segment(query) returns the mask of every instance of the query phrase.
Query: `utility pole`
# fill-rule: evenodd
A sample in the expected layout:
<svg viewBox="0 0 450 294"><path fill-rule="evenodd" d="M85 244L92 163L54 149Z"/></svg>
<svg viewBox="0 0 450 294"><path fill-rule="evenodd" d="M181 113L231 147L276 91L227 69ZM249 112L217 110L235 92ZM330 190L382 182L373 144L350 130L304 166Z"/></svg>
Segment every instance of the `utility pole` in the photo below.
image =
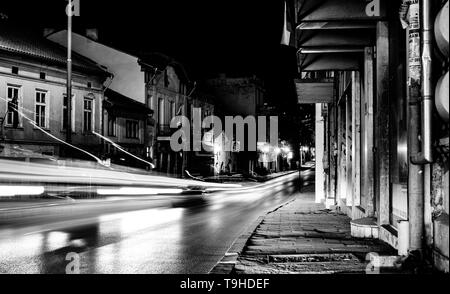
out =
<svg viewBox="0 0 450 294"><path fill-rule="evenodd" d="M71 143L72 126L71 122L72 122L72 80L71 82L72 76L72 58L71 60L72 55L71 51L72 43L72 23L73 5L72 0L68 0L68 3L66 11L68 17L67 40L67 87L66 91L67 95L67 119L66 142Z"/></svg>

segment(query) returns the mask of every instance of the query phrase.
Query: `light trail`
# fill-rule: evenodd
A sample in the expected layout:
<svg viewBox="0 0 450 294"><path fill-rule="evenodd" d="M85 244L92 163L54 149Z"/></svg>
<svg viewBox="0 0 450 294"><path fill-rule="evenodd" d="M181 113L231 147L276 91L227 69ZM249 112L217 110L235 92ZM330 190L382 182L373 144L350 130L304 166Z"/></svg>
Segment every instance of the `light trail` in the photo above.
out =
<svg viewBox="0 0 450 294"><path fill-rule="evenodd" d="M131 153L125 150L119 145L114 142L108 138L94 131L92 131L92 133L105 140L115 147L116 148L128 155L147 164L148 164L153 168L155 167L154 164L134 155L134 154Z"/></svg>

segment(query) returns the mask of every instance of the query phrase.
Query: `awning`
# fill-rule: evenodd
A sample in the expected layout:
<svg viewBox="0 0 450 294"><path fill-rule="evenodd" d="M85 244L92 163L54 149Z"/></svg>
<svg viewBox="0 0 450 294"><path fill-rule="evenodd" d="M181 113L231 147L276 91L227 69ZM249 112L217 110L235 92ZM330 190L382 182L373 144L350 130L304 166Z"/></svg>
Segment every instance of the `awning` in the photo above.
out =
<svg viewBox="0 0 450 294"><path fill-rule="evenodd" d="M118 116L136 118L144 118L153 113L153 111L144 104L137 101L108 88L105 92L105 100L103 104L108 113Z"/></svg>
<svg viewBox="0 0 450 294"><path fill-rule="evenodd" d="M298 104L321 103L333 103L334 84L332 80L323 80L296 80L296 85L298 100Z"/></svg>

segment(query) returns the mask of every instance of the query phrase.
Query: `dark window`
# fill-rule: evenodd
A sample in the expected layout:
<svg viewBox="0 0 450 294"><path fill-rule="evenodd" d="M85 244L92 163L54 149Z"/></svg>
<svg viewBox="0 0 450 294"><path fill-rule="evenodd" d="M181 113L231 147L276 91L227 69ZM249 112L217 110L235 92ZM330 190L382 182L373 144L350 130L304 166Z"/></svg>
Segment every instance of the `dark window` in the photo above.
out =
<svg viewBox="0 0 450 294"><path fill-rule="evenodd" d="M37 126L45 128L48 127L47 118L47 93L43 91L36 91L35 96L35 122Z"/></svg>
<svg viewBox="0 0 450 294"><path fill-rule="evenodd" d="M88 133L92 131L92 125L93 119L92 121L93 115L93 100L88 98L86 98L84 99L83 114L83 129L84 133Z"/></svg>
<svg viewBox="0 0 450 294"><path fill-rule="evenodd" d="M170 83L169 80L168 74L167 72L167 68L164 72L164 86L167 87L168 87Z"/></svg>
<svg viewBox="0 0 450 294"><path fill-rule="evenodd" d="M12 74L18 74L19 70L19 68L15 66L12 66Z"/></svg>
<svg viewBox="0 0 450 294"><path fill-rule="evenodd" d="M108 115L108 136L116 136L116 117L112 115Z"/></svg>
<svg viewBox="0 0 450 294"><path fill-rule="evenodd" d="M174 118L176 115L176 107L175 102L171 101L170 104L170 109L171 115L170 119Z"/></svg>
<svg viewBox="0 0 450 294"><path fill-rule="evenodd" d="M42 72L40 72L40 79L46 79L46 73Z"/></svg>
<svg viewBox="0 0 450 294"><path fill-rule="evenodd" d="M11 104L11 109L9 109L7 114L6 123L8 125L14 125L14 121L17 121L18 117L19 101L19 92L20 88L18 87L12 86L8 86L7 89L7 98L8 104Z"/></svg>
<svg viewBox="0 0 450 294"><path fill-rule="evenodd" d="M92 88L92 83L91 82L87 82L87 86L88 88Z"/></svg>
<svg viewBox="0 0 450 294"><path fill-rule="evenodd" d="M126 123L126 138L130 138L135 139L139 138L139 125L138 121L131 120L127 120Z"/></svg>
<svg viewBox="0 0 450 294"><path fill-rule="evenodd" d="M68 120L68 108L67 110L68 102L67 96L68 95L64 94L63 99L63 110L62 108L63 114L63 120L62 122L63 130L67 130ZM72 132L75 131L75 127L74 122L75 124L75 120L74 113L75 115L74 102L74 95L72 95L71 108L71 126Z"/></svg>

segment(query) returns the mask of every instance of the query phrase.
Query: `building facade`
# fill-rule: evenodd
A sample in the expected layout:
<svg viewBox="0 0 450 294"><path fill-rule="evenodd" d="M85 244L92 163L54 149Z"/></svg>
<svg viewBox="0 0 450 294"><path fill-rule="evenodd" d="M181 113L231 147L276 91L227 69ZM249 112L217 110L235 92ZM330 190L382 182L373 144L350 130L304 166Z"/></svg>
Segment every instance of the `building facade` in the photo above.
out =
<svg viewBox="0 0 450 294"><path fill-rule="evenodd" d="M105 92L105 98L103 102L103 114L104 128L103 133L110 143L105 144L104 157L110 159L112 163L143 168L147 169L151 168L148 163L152 159L149 148L150 134L146 133L149 128L154 126L153 112L144 104L136 101L118 93L108 88Z"/></svg>
<svg viewBox="0 0 450 294"><path fill-rule="evenodd" d="M302 31L296 42L299 49L299 67L302 75L297 81L297 89L300 103L316 103L316 191L316 202L326 202L328 207L336 207L351 217L352 234L356 237L381 239L398 250L398 255L423 259L437 269L448 272L449 268L448 210L449 194L449 142L448 84L443 88L443 81L448 74L448 1L349 1L346 7L339 6L339 1L327 0L319 7L314 7L310 1L295 1L293 6L298 9L297 30Z"/></svg>
<svg viewBox="0 0 450 294"><path fill-rule="evenodd" d="M221 74L216 78L211 78L204 81L205 91L209 92L214 97L216 106L221 110L216 113L224 121L225 116L240 116L244 117L251 116L256 117L268 113L264 108L265 96L265 89L263 81L256 77L232 77L225 74ZM240 146L248 146L248 142L240 142L235 138L226 138L224 133L223 141L229 140L232 145L232 151L220 151L215 164L219 173L226 171L231 173L235 172L242 173L254 172L260 166L264 166L264 163L259 161L260 157L256 151L241 150ZM267 123L267 130L269 130L269 123Z"/></svg>
<svg viewBox="0 0 450 294"><path fill-rule="evenodd" d="M183 65L174 60L170 57L163 54L148 54L143 59L142 65L147 68L149 73L146 78L147 90L147 105L155 114L156 127L152 135L155 140L150 152L155 160L156 167L158 171L179 176L185 176L185 169L193 175L211 175L213 172L213 153L204 151L186 151L174 152L170 146L170 137L177 129L170 126L172 121L176 116L184 116L190 121L191 133L191 138L194 132L192 120L194 116L194 111L198 111L198 114L202 121L205 116L214 115L214 105L209 97L198 92L193 82L190 81ZM202 138L206 130L201 129L199 134Z"/></svg>
<svg viewBox="0 0 450 294"><path fill-rule="evenodd" d="M143 65L141 57L104 44L98 41L98 33L93 35L87 30L86 35L72 33L72 50L93 60L112 73L112 79L105 81L104 86L106 93L100 116L103 120L102 135L107 138L101 144L105 159L109 159L117 164L128 165L148 169L153 167L153 155L151 151L154 144L154 130L155 124L152 110L147 107L146 96L147 83L146 78L149 74L149 68ZM45 37L59 45L66 46L67 38L67 31L63 30L50 33Z"/></svg>
<svg viewBox="0 0 450 294"><path fill-rule="evenodd" d="M1 157L30 159L35 158L58 158L62 156L76 158L90 158L88 154L77 150L64 143L66 139L67 125L66 66L66 52L63 48L41 37L18 30L5 27L0 31L0 91ZM72 139L70 143L77 147L82 149L95 156L99 156L102 150L98 147L101 139L92 132L101 132L101 102L103 98L103 82L108 79L109 74L94 62L75 53L73 59L73 79L71 117Z"/></svg>

